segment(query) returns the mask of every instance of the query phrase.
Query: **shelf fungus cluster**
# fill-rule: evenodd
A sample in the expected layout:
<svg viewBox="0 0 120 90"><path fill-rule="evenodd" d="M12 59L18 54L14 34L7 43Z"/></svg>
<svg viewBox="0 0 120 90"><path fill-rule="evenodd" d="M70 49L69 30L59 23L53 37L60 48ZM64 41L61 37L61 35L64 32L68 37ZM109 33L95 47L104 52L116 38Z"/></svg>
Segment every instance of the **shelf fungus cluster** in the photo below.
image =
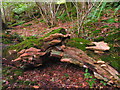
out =
<svg viewBox="0 0 120 90"><path fill-rule="evenodd" d="M46 58L47 60L51 60L50 57L56 58L54 57L56 57L62 62L70 63L78 65L81 67L91 69L89 70L93 71L94 75L97 79L99 79L103 80L107 82L107 84L111 85L111 84L117 87L120 87L120 80L119 76L120 74L112 67L105 62L100 60L96 61L96 60L90 57L83 51L79 49L71 47L68 47L64 45L66 39L69 39L70 35L71 34L62 35L64 34L55 33L57 34L53 34L48 37L44 38L44 42L42 47L39 49L32 47L28 49L24 49L19 52L18 53L18 58L14 60L11 61L14 62L20 62L20 66L25 64L23 63L26 63L34 66L38 66L43 65L43 62L47 63ZM102 51L109 50L110 48L106 43L102 42L95 42L93 43L97 46L86 47L87 49L91 49L97 51Z"/></svg>
<svg viewBox="0 0 120 90"><path fill-rule="evenodd" d="M94 46L90 46L85 48L87 49L94 50L95 53L104 53L104 51L106 51L110 49L110 48L107 43L106 43L103 41L99 42L93 42L91 43L96 45Z"/></svg>
<svg viewBox="0 0 120 90"><path fill-rule="evenodd" d="M17 59L11 61L14 62L19 61L21 66L25 65L29 65L30 64L35 66L42 65L42 61L40 57L42 57L46 55L48 53L44 52L41 52L41 49L37 49L32 47L28 49L24 49L17 53L19 56Z"/></svg>

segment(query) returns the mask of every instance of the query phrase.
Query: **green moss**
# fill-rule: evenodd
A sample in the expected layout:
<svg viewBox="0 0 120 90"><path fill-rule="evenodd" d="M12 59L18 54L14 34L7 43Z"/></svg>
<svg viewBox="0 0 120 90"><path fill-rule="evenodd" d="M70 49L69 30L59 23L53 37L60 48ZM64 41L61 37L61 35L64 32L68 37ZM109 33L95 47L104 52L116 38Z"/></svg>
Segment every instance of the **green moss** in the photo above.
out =
<svg viewBox="0 0 120 90"><path fill-rule="evenodd" d="M119 41L120 32L117 33L109 35L106 37L105 36L105 41L108 42L112 42L113 44L114 41L118 39Z"/></svg>
<svg viewBox="0 0 120 90"><path fill-rule="evenodd" d="M97 34L101 32L101 30L96 30L91 32L94 34Z"/></svg>
<svg viewBox="0 0 120 90"><path fill-rule="evenodd" d="M3 52L3 56L5 57L9 55L8 52L10 50L15 50L19 51L23 49L27 49L31 47L40 48L41 48L41 47L43 44L43 39L46 37L50 36L52 34L59 33L66 34L65 29L61 28L57 29L56 29L49 33L44 36L45 37L39 38L37 39L36 37L32 36L26 38L26 40L22 41L22 42L15 45L10 46L4 49Z"/></svg>
<svg viewBox="0 0 120 90"><path fill-rule="evenodd" d="M104 37L100 36L100 37L94 39L94 41L104 41Z"/></svg>
<svg viewBox="0 0 120 90"><path fill-rule="evenodd" d="M120 60L119 62L120 58L120 57L116 55L116 56L111 55L107 56L102 55L100 58L104 61L109 62L111 66L112 65L115 69L120 70L120 65L119 67L120 64Z"/></svg>
<svg viewBox="0 0 120 90"><path fill-rule="evenodd" d="M79 42L70 41L69 42L68 41L66 45L71 47L75 47L84 51L85 51L85 45L83 44L77 43Z"/></svg>
<svg viewBox="0 0 120 90"><path fill-rule="evenodd" d="M71 47L75 47L84 51L87 50L85 48L87 44L90 44L90 41L85 39L79 38L75 38L68 40L68 42L66 44L66 45Z"/></svg>
<svg viewBox="0 0 120 90"><path fill-rule="evenodd" d="M34 39L26 39L26 40L20 43L9 47L9 50L14 50L14 49L18 51L22 50L23 49L27 49L31 47L34 47L41 48L41 47L43 43L43 41L42 40Z"/></svg>
<svg viewBox="0 0 120 90"><path fill-rule="evenodd" d="M60 33L65 34L63 35L67 34L64 28L59 28L54 30L53 30L45 35L45 36L38 39L38 40L42 40L46 37L50 36L51 34Z"/></svg>
<svg viewBox="0 0 120 90"><path fill-rule="evenodd" d="M47 37L52 34L59 33L61 33L65 35L66 33L64 28L60 28L56 29L49 33L44 36Z"/></svg>
<svg viewBox="0 0 120 90"><path fill-rule="evenodd" d="M70 40L73 40L77 42L80 42L84 44L89 44L91 41L85 39L79 38L73 38Z"/></svg>

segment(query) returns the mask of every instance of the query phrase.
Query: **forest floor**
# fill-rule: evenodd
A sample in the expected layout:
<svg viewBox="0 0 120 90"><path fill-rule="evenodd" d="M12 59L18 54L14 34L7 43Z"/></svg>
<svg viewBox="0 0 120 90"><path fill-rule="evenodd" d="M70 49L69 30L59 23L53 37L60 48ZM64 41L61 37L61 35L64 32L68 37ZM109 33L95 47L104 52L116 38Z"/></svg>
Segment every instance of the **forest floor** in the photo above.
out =
<svg viewBox="0 0 120 90"><path fill-rule="evenodd" d="M63 23L60 21L58 21L57 25L55 27L51 28L50 28L45 24L47 23L40 22L40 19L37 20L33 20L29 22L26 22L25 24L17 26L12 29L12 33L16 33L16 32L20 35L27 37L31 36L35 36L42 37L46 34L52 31L53 30L60 28L63 28L66 29L73 27L71 26L73 22L68 22L70 21Z"/></svg>
<svg viewBox="0 0 120 90"><path fill-rule="evenodd" d="M91 88L114 88L112 87L107 85L99 80L95 79L95 78L92 73L90 75L93 77L89 80L91 80L91 82L84 76L86 72L85 73L85 69L81 68L78 66L71 64L64 63L57 61L52 60L54 61L46 63L43 66L35 68L31 68L28 70L26 70L24 71L13 66L8 65L4 64L3 65L3 69L4 67L3 73L5 72L7 73L3 74L3 87L4 89L17 88L90 88L91 85ZM56 27L52 28L47 28L46 24L41 22L39 23L33 20L33 21L28 22L22 25L17 26L12 28L12 33L18 33L19 35L26 36L35 36L42 37L47 33L55 29L62 28L66 28L64 29L70 28L71 22L67 22L65 23L59 22L59 23ZM115 24L115 27L118 27L118 24ZM28 25L31 24L33 25L27 26L24 25Z"/></svg>

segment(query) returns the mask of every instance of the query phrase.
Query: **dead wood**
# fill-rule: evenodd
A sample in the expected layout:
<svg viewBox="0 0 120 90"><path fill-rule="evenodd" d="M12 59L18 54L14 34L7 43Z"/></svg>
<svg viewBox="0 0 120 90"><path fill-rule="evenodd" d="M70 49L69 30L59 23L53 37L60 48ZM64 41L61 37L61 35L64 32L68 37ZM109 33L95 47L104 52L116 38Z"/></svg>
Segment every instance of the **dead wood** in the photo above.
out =
<svg viewBox="0 0 120 90"><path fill-rule="evenodd" d="M66 58L67 56L67 59L61 59L62 62L67 62L79 65L83 67L85 66L86 67L92 70L95 75L96 78L101 79L108 82L108 84L112 83L112 84L116 83L118 86L120 83L120 78L117 76L120 75L116 70L109 65L103 61L96 61L90 57L85 53L81 50L76 48L69 47L65 47L67 48L63 50L64 52L64 56L62 56ZM110 81L112 82L109 82Z"/></svg>
<svg viewBox="0 0 120 90"><path fill-rule="evenodd" d="M43 40L45 41L41 49L37 49L32 47L28 49L24 49L17 53L19 54L18 58L14 60L11 61L15 62L20 61L20 65L32 64L33 66L37 66L42 65L46 60L44 59L49 59L51 57L55 57L59 58L61 62L65 62L74 64L79 65L79 66L85 68L89 68L92 72L93 70L94 76L98 79L100 79L105 81L109 84L114 84L118 86L120 86L120 78L117 76L120 75L116 70L109 65L103 61L99 60L96 60L88 56L86 53L79 49L71 47L67 47L61 43L65 40L62 39L71 36L68 34L65 35L56 33L57 34L53 34ZM101 51L108 50L109 50L109 47L105 46L107 47L107 49L103 47L102 48L102 49L98 46L101 46L101 44L99 43L93 43L97 45L97 46L95 46L89 47L89 49L94 48L95 51L101 50ZM102 42L101 42L102 44L107 45L106 43ZM26 64L21 64L24 63ZM96 48L97 47L97 50Z"/></svg>

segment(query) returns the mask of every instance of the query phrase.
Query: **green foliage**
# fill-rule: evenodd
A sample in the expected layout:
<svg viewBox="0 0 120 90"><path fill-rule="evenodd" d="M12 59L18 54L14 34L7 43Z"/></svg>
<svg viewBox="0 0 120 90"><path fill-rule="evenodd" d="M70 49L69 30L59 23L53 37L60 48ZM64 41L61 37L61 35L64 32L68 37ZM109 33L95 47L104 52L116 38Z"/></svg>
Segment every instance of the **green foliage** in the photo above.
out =
<svg viewBox="0 0 120 90"><path fill-rule="evenodd" d="M86 68L85 71L84 77L88 79L91 78L93 77L89 74L91 73L88 73L88 68Z"/></svg>
<svg viewBox="0 0 120 90"><path fill-rule="evenodd" d="M97 82L94 81L97 80L93 78L88 71L88 67L87 69L86 67L84 77L89 80L86 80L88 83L91 89L92 87L93 89L93 85Z"/></svg>
<svg viewBox="0 0 120 90"><path fill-rule="evenodd" d="M46 22L42 19L41 18L40 22L44 23Z"/></svg>
<svg viewBox="0 0 120 90"><path fill-rule="evenodd" d="M96 30L91 32L94 34L97 34L101 32L101 30Z"/></svg>
<svg viewBox="0 0 120 90"><path fill-rule="evenodd" d="M76 15L77 17L76 12L76 8L73 6L71 2L66 2L66 4L64 4L64 8L62 8L58 11L56 15L57 19L58 19L62 20L63 21L61 22L72 21L71 18L76 19ZM65 11L64 10L67 5L67 7ZM66 5L66 6L65 7L65 5ZM63 11L64 11L64 12L63 13ZM69 14L69 15L68 16L68 14Z"/></svg>
<svg viewBox="0 0 120 90"><path fill-rule="evenodd" d="M9 26L16 26L21 25L25 23L25 21L20 21L11 25Z"/></svg>
<svg viewBox="0 0 120 90"><path fill-rule="evenodd" d="M20 14L24 12L28 9L28 5L24 3L20 3L22 4L15 4L16 7L13 9L13 12L17 14Z"/></svg>
<svg viewBox="0 0 120 90"><path fill-rule="evenodd" d="M62 4L66 3L66 0L57 0L56 4Z"/></svg>
<svg viewBox="0 0 120 90"><path fill-rule="evenodd" d="M115 8L114 16L116 14L119 9L120 11L120 6L119 4L117 8ZM117 5L116 4L116 6L117 6Z"/></svg>
<svg viewBox="0 0 120 90"><path fill-rule="evenodd" d="M101 20L107 23L117 23L117 21L115 21L115 18L111 18L106 20Z"/></svg>
<svg viewBox="0 0 120 90"><path fill-rule="evenodd" d="M100 10L98 14L97 19L99 19L101 15L101 14L105 7L107 3L105 2L103 2L100 8Z"/></svg>
<svg viewBox="0 0 120 90"><path fill-rule="evenodd" d="M100 4L99 6L99 2L97 6L96 4L96 8L95 6L92 11L88 17L92 19L91 20L95 19L99 19L102 14L102 12L104 9L106 5L106 2L102 2L101 6Z"/></svg>
<svg viewBox="0 0 120 90"><path fill-rule="evenodd" d="M31 23L29 24L25 24L24 27L33 25Z"/></svg>
<svg viewBox="0 0 120 90"><path fill-rule="evenodd" d="M59 19L64 20L67 15L67 13L65 11L62 15L57 17Z"/></svg>
<svg viewBox="0 0 120 90"><path fill-rule="evenodd" d="M108 28L110 26L107 25L105 25L100 28Z"/></svg>
<svg viewBox="0 0 120 90"><path fill-rule="evenodd" d="M67 77L68 79L69 75L70 74L65 73L65 75L64 73L65 77Z"/></svg>
<svg viewBox="0 0 120 90"><path fill-rule="evenodd" d="M100 83L102 83L105 87L107 84L107 83L103 81L100 81Z"/></svg>
<svg viewBox="0 0 120 90"><path fill-rule="evenodd" d="M11 22L13 22L11 24L9 22L9 25L13 24L14 21L15 23L15 25L12 26L15 26L16 26L17 22L18 23L21 21L26 20L24 21L29 21L31 19L35 19L31 17L33 17L33 15L36 16L40 16L40 14L36 14L40 11L36 8L36 4L33 2L11 2L13 3L9 2L3 2L3 6L5 10L6 17L6 21Z"/></svg>

